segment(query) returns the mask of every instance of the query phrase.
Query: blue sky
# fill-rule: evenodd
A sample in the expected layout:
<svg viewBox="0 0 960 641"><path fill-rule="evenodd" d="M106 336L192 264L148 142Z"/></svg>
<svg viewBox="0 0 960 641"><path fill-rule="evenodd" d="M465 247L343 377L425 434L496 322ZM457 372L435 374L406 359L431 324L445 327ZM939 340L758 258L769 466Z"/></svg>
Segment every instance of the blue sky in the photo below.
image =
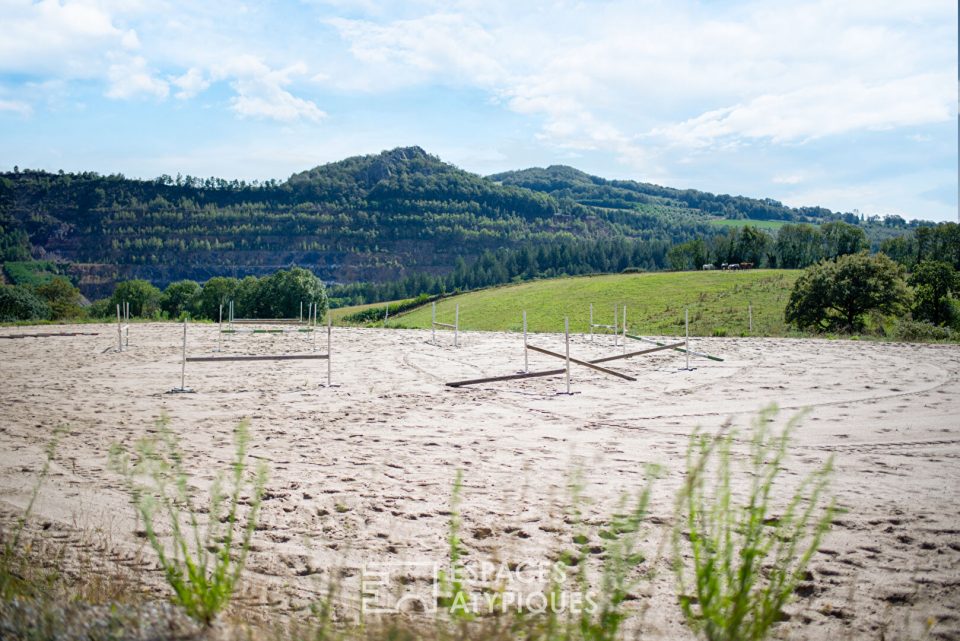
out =
<svg viewBox="0 0 960 641"><path fill-rule="evenodd" d="M956 0L866 0L733 2L680 0L609 2L485 0L384 2L335 0L271 1L254 3L123 0L42 1L0 0L5 29L0 34L0 166L95 171L150 178L164 173L251 179L277 178L344 157L415 144L465 169L482 173L563 163L609 178L628 178L676 187L775 198L792 205L821 205L837 210L938 220L958 220L958 21Z"/></svg>

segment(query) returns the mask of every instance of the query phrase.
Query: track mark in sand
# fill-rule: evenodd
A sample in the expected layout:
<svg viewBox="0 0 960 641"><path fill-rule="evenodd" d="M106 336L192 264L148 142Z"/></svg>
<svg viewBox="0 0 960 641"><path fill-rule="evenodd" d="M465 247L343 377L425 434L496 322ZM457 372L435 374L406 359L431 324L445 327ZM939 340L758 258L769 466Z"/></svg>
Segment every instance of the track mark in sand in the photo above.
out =
<svg viewBox="0 0 960 641"><path fill-rule="evenodd" d="M409 353L405 353L402 360L404 365L417 371L436 381L445 382L448 376L440 376L421 366L411 361L410 355ZM455 359L448 359L449 361L469 367L479 372L483 372L480 368L474 364Z"/></svg>
<svg viewBox="0 0 960 641"><path fill-rule="evenodd" d="M905 441L898 441L870 443L830 444L796 445L797 449L809 449L831 451L848 451L855 452L879 450L886 450L900 448L920 448L943 445L953 445L960 444L960 439L945 439L943 440Z"/></svg>
<svg viewBox="0 0 960 641"><path fill-rule="evenodd" d="M960 382L960 378L948 374L947 378L932 386L907 392L901 392L890 394L882 394L864 397L812 403L791 405L778 405L779 410L801 410L811 408L867 403L882 400L905 397L938 391L949 384ZM679 418L691 418L713 416L729 416L754 415L756 410L739 410L741 411L717 412L700 412L677 414L662 414L654 416L637 417L637 420L661 420Z"/></svg>

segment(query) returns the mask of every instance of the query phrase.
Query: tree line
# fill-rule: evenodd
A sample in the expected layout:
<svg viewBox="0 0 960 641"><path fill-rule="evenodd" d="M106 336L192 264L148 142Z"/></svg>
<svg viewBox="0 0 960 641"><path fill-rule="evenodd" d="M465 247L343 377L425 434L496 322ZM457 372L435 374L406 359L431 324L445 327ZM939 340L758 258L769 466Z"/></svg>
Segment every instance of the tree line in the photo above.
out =
<svg viewBox="0 0 960 641"><path fill-rule="evenodd" d="M162 290L142 278L118 282L111 296L83 307L80 291L64 276L56 276L39 285L0 286L0 322L15 321L105 319L113 318L118 308L128 304L131 316L149 319L194 319L219 320L221 313L227 318L229 302L233 301L235 318L297 318L302 313L306 316L309 303L316 303L318 319L328 310L328 300L323 282L308 270L297 267L262 277L248 276L241 279L229 277L214 277L201 284L191 280L183 280L172 283Z"/></svg>

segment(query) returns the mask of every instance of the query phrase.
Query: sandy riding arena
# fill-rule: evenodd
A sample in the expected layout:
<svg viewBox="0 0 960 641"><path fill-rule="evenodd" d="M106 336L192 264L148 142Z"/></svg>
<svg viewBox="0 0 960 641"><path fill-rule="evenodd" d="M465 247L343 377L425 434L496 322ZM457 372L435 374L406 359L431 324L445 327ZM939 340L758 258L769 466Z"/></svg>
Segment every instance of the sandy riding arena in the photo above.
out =
<svg viewBox="0 0 960 641"><path fill-rule="evenodd" d="M836 468L832 488L841 509L778 633L789 638L822 639L960 637L960 347L818 340L695 339L693 348L723 358L722 363L694 357L688 371L683 353L665 351L603 364L636 380L630 381L574 365L569 396L562 375L451 388L450 381L518 373L523 367L523 341L517 334L461 332L455 349L451 333L417 331L334 328L330 388L325 360L186 363L186 384L193 394L168 394L180 385L182 328L174 324L134 324L127 349L116 352L116 326L83 326L91 335L36 337L0 341L3 380L0 389L0 513L7 524L24 508L44 459L44 449L58 425L64 427L50 474L42 486L29 531L65 548L66 563L92 563L103 572L127 571L161 595L165 586L137 529L129 499L107 461L111 444L130 446L165 415L183 443L194 483L201 488L230 461L234 426L247 417L253 435L251 455L270 466L267 492L238 602L246 617L304 617L330 577L339 578L350 596L366 565L444 562L451 490L457 470L463 470L463 537L471 558L513 563L545 558L570 538L563 512L572 473L582 470L589 515L610 513L621 493L641 486L645 463L658 463L666 468L654 491L646 540L655 575L629 598L644 615L645 638L687 639L668 561L656 551L673 518L674 492L681 482L688 437L696 427L714 431L727 421L746 429L758 410L775 402L781 408L778 423L807 408L788 460L788 484L834 455ZM313 345L310 333L225 335L221 354L325 353L325 327ZM590 340L578 334L571 339L571 356L589 361L622 352L608 335ZM190 325L188 354L216 356L217 326ZM563 353L562 335L531 335L530 344ZM563 368L562 360L530 352L530 370ZM73 331L56 327L4 328L3 334Z"/></svg>

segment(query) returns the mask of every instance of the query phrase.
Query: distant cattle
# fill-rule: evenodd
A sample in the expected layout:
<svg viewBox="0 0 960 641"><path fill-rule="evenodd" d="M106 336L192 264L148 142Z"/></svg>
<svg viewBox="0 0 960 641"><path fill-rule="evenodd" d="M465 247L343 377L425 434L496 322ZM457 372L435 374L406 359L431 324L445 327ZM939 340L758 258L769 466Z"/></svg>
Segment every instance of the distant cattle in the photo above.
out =
<svg viewBox="0 0 960 641"><path fill-rule="evenodd" d="M750 269L754 268L754 263L745 262L741 262L739 265L740 270L741 269Z"/></svg>
<svg viewBox="0 0 960 641"><path fill-rule="evenodd" d="M732 263L728 264L724 264L722 268L726 270L738 270L740 269L740 265L736 263Z"/></svg>
<svg viewBox="0 0 960 641"><path fill-rule="evenodd" d="M707 264L702 265L702 270L715 270L715 265L709 263Z"/></svg>

